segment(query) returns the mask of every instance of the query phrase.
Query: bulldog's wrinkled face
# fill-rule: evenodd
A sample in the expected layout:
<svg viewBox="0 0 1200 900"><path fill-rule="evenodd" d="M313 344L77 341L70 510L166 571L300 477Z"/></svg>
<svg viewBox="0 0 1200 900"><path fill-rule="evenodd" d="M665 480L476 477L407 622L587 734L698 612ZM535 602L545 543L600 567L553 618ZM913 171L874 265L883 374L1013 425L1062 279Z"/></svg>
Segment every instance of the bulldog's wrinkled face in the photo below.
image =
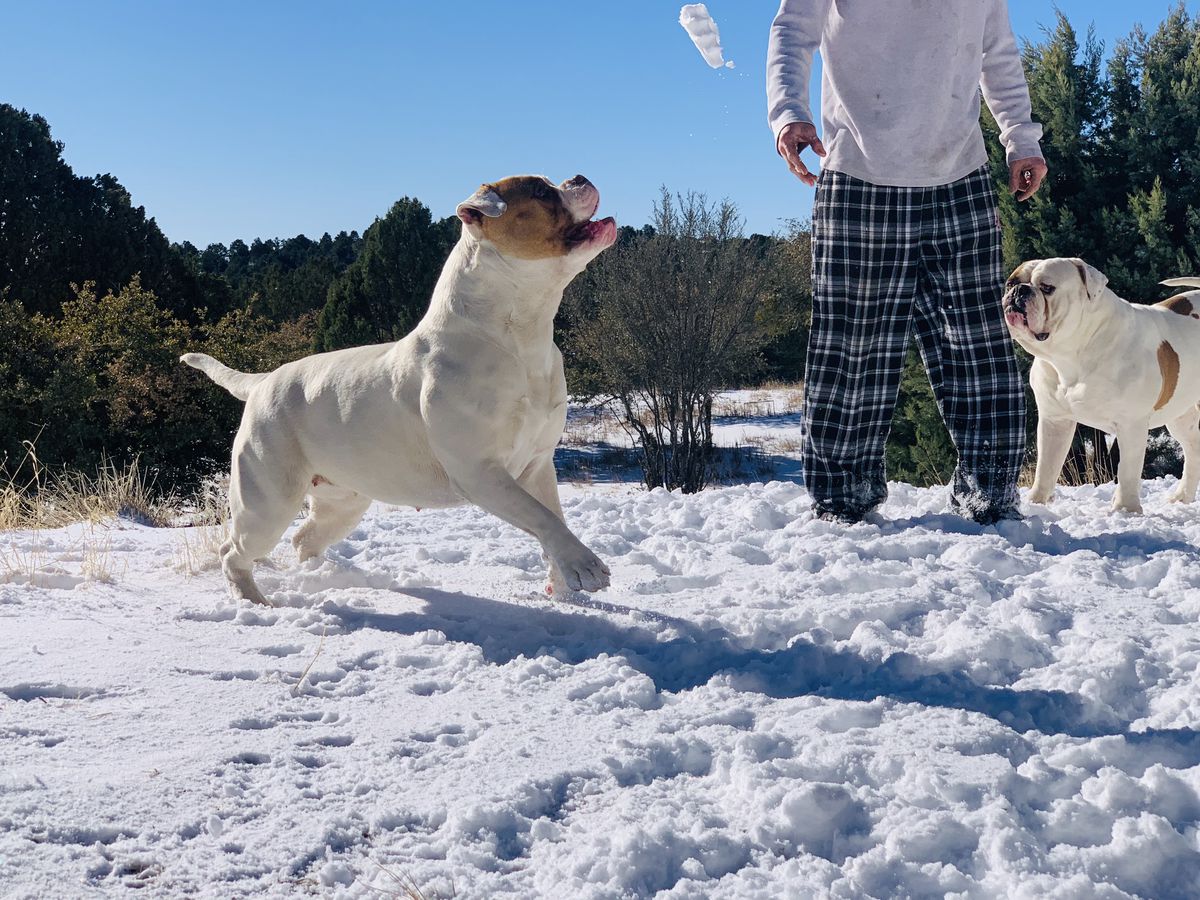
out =
<svg viewBox="0 0 1200 900"><path fill-rule="evenodd" d="M1013 337L1031 350L1055 336L1073 330L1078 319L1086 315L1088 304L1095 301L1108 281L1104 275L1077 257L1026 261L1015 269L1007 281L1003 304L1006 322Z"/></svg>
<svg viewBox="0 0 1200 900"><path fill-rule="evenodd" d="M596 221L591 220L599 205L599 191L586 177L578 175L557 186L543 176L515 176L481 186L477 192L458 206L457 213L468 231L478 239L488 241L507 257L524 260L565 260L575 264L580 269L615 242L617 235L616 223L611 217Z"/></svg>

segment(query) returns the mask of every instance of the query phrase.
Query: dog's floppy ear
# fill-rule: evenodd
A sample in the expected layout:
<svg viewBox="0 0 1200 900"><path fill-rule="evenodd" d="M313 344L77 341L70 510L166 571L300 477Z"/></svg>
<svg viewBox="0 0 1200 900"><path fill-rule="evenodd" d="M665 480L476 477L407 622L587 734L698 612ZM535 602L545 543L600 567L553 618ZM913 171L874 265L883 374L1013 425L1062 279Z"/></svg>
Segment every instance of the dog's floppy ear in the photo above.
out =
<svg viewBox="0 0 1200 900"><path fill-rule="evenodd" d="M459 218L468 225L477 225L483 217L498 218L506 211L507 205L495 190L487 185L483 185L471 196L457 205L456 212Z"/></svg>
<svg viewBox="0 0 1200 900"><path fill-rule="evenodd" d="M1072 260L1078 270L1086 290L1089 299L1096 299L1107 284L1108 280L1107 276L1081 259L1076 258Z"/></svg>

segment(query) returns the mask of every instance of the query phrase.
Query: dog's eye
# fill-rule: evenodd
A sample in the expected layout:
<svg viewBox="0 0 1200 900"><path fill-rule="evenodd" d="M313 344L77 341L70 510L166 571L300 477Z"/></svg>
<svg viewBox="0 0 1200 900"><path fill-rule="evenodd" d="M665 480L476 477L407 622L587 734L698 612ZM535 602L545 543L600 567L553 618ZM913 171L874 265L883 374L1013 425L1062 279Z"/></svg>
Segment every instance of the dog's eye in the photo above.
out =
<svg viewBox="0 0 1200 900"><path fill-rule="evenodd" d="M541 183L534 187L533 195L535 199L542 200L549 200L552 194L552 190L548 185Z"/></svg>
<svg viewBox="0 0 1200 900"><path fill-rule="evenodd" d="M1016 286L1018 283L1017 279L1012 278L1007 281L1005 285L1006 289L1010 289Z"/></svg>
<svg viewBox="0 0 1200 900"><path fill-rule="evenodd" d="M1054 285L1044 284L1040 286L1040 290L1046 295L1048 296L1054 293L1055 289Z"/></svg>

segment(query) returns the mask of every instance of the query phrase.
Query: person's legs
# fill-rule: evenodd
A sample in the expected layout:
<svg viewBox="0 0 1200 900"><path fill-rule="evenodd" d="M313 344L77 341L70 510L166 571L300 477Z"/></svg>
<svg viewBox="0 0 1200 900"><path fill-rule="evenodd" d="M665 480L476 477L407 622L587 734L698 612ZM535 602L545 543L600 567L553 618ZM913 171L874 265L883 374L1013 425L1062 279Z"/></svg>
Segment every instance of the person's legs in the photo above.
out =
<svg viewBox="0 0 1200 900"><path fill-rule="evenodd" d="M832 170L822 172L813 209L813 314L805 376L803 465L806 484L818 513L854 521L884 501L887 495L884 453L907 347L919 254L920 190L873 185Z"/></svg>
<svg viewBox="0 0 1200 900"><path fill-rule="evenodd" d="M1025 395L1011 339L1004 323L1001 302L1003 279L995 188L985 167L967 177L937 189L933 220L922 248L922 295L917 304L926 319L942 320L941 346L931 376L944 419L960 456L952 481L951 505L965 516L987 523L1019 516L1017 483L1025 447Z"/></svg>

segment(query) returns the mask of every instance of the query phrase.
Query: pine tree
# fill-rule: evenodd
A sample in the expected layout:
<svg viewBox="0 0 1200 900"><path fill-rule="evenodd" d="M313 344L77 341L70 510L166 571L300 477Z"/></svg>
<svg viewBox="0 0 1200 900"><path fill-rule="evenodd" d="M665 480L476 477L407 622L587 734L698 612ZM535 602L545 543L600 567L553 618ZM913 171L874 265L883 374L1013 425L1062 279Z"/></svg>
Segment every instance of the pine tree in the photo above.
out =
<svg viewBox="0 0 1200 900"><path fill-rule="evenodd" d="M428 208L415 199L403 198L392 206L387 215L373 224L364 235L362 250L358 257L329 288L328 297L318 319L317 346L318 350L329 350L369 343L397 340L411 330L426 310L443 263L458 237L460 224L456 217L434 222Z"/></svg>
<svg viewBox="0 0 1200 900"><path fill-rule="evenodd" d="M203 296L189 266L171 247L153 219L147 218L144 209L133 205L129 194L112 175L76 176L62 158L63 145L53 140L45 119L0 103L0 288L31 311L57 314L63 302L71 296L70 285L93 281L100 291L117 290L140 273L143 282L175 313L188 316Z"/></svg>

